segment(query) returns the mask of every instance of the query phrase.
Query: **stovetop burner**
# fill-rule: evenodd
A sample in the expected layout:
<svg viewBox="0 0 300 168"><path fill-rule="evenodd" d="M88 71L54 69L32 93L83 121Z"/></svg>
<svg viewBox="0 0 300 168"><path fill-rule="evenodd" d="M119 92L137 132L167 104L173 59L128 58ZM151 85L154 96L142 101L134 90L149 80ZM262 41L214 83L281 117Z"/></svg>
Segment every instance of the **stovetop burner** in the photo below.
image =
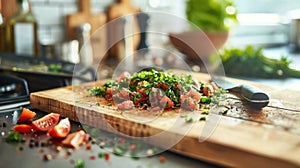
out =
<svg viewBox="0 0 300 168"><path fill-rule="evenodd" d="M17 108L23 106L29 105L29 102L30 94L26 80L16 77L8 75L0 74L0 112L4 110L9 109Z"/></svg>

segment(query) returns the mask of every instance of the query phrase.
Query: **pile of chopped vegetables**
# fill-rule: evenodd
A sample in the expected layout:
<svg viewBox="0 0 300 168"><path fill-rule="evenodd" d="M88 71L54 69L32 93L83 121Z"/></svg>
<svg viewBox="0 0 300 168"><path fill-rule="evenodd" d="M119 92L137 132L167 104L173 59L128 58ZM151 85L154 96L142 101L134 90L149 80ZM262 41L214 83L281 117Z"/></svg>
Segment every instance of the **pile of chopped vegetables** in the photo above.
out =
<svg viewBox="0 0 300 168"><path fill-rule="evenodd" d="M167 71L168 72L157 71L152 69L148 71L143 71L135 73L131 76L128 72L123 72L118 79L113 79L108 81L103 85L94 87L89 90L92 95L102 97L116 105L119 110L129 110L135 107L141 109L146 109L154 111L176 108L180 107L190 111L199 109L201 103L210 103L211 99L214 95L214 91L218 90L218 88L211 84L205 83L200 83L190 75L186 74L180 76Z"/></svg>
<svg viewBox="0 0 300 168"><path fill-rule="evenodd" d="M274 59L266 57L263 53L263 47L254 48L251 44L242 49L238 48L225 48L220 54L224 68L225 72L228 74L243 76L249 77L264 78L282 78L293 77L300 78L300 71L298 71L289 67L291 62L286 57L282 56L281 59Z"/></svg>

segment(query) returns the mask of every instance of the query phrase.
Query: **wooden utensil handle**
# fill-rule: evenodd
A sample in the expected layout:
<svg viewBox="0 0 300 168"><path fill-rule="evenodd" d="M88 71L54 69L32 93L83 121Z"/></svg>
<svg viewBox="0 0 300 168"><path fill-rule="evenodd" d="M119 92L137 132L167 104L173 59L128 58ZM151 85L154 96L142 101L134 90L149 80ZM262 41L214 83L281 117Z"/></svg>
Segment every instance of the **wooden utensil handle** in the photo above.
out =
<svg viewBox="0 0 300 168"><path fill-rule="evenodd" d="M130 4L131 4L131 0L118 0L119 3Z"/></svg>
<svg viewBox="0 0 300 168"><path fill-rule="evenodd" d="M90 13L91 11L90 12L91 6L91 0L79 0L79 4L78 2L79 7L78 7L80 12L86 13Z"/></svg>

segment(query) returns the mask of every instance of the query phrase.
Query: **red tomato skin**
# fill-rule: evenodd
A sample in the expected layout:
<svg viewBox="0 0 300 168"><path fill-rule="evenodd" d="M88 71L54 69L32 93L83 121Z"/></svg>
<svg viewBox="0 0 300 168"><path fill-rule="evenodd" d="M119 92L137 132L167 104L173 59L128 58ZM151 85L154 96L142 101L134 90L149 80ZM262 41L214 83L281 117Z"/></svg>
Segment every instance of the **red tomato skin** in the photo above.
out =
<svg viewBox="0 0 300 168"><path fill-rule="evenodd" d="M109 153L105 153L104 156L104 157L107 162L110 158L110 157Z"/></svg>
<svg viewBox="0 0 300 168"><path fill-rule="evenodd" d="M134 108L134 103L130 100L126 100L128 101L125 101L117 105L117 109L120 110L130 110Z"/></svg>
<svg viewBox="0 0 300 168"><path fill-rule="evenodd" d="M15 132L24 133L30 133L32 130L32 126L25 124L19 124L14 126L14 130Z"/></svg>
<svg viewBox="0 0 300 168"><path fill-rule="evenodd" d="M107 100L112 100L112 88L107 88L105 96L106 101Z"/></svg>
<svg viewBox="0 0 300 168"><path fill-rule="evenodd" d="M201 94L195 90L193 90L193 89L189 91L188 94L189 96L193 98L196 102L200 102L201 96Z"/></svg>
<svg viewBox="0 0 300 168"><path fill-rule="evenodd" d="M36 115L36 113L26 108L23 108L19 118L17 122L19 123L27 121L35 117Z"/></svg>
<svg viewBox="0 0 300 168"><path fill-rule="evenodd" d="M67 118L63 119L53 128L49 130L47 134L53 138L65 138L69 133L71 129L71 125L69 120L70 119Z"/></svg>
<svg viewBox="0 0 300 168"><path fill-rule="evenodd" d="M119 77L117 81L120 83L121 81L131 76L129 72L125 71L119 76Z"/></svg>
<svg viewBox="0 0 300 168"><path fill-rule="evenodd" d="M43 117L32 122L32 126L34 130L39 131L43 131L45 132L50 130L51 129L56 126L59 121L60 114L55 113L51 113Z"/></svg>
<svg viewBox="0 0 300 168"><path fill-rule="evenodd" d="M168 109L173 107L174 106L174 102L169 98L167 96L163 96L160 101L160 105L165 109Z"/></svg>
<svg viewBox="0 0 300 168"><path fill-rule="evenodd" d="M203 90L202 89L204 95L206 96L210 96L210 97L214 95L213 92L214 90L212 86L210 85L208 85L204 87Z"/></svg>

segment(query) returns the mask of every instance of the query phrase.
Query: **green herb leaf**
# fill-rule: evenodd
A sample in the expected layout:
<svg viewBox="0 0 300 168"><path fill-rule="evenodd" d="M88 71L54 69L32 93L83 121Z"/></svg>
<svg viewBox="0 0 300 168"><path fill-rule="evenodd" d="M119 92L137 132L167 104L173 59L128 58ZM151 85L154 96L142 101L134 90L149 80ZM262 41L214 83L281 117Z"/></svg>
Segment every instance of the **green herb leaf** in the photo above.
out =
<svg viewBox="0 0 300 168"><path fill-rule="evenodd" d="M21 137L19 132L11 132L5 139L6 142L9 143L17 143L21 141Z"/></svg>
<svg viewBox="0 0 300 168"><path fill-rule="evenodd" d="M85 167L85 163L84 160L80 159L78 159L75 163L75 168L84 168Z"/></svg>

